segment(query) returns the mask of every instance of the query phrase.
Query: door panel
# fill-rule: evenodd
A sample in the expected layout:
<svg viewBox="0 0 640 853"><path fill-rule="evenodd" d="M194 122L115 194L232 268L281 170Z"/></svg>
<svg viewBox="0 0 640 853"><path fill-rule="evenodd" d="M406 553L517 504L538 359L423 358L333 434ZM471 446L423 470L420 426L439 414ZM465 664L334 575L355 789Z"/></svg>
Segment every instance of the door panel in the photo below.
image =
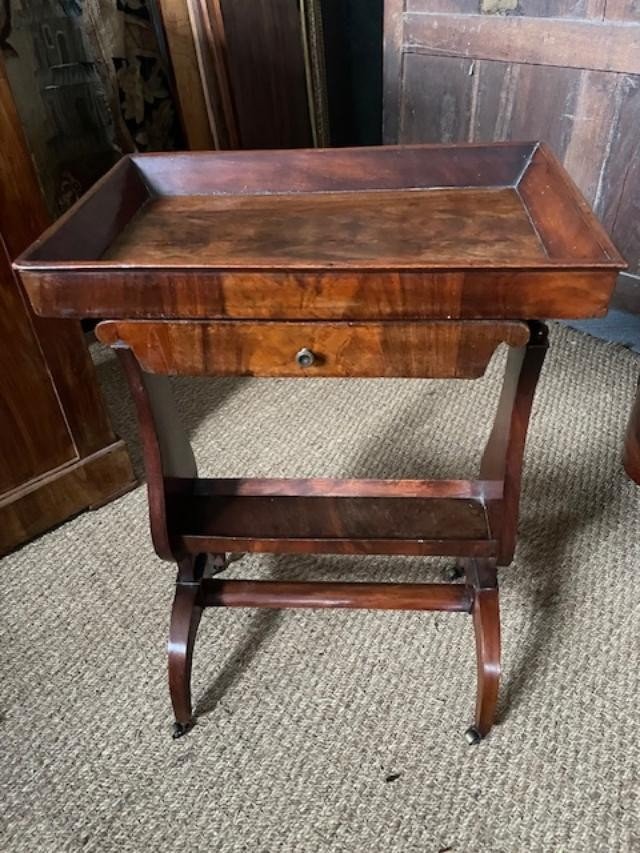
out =
<svg viewBox="0 0 640 853"><path fill-rule="evenodd" d="M300 10L297 3L290 0L220 0L227 45L230 80L235 104L241 147L247 148L308 147L314 145L308 107Z"/></svg>
<svg viewBox="0 0 640 853"><path fill-rule="evenodd" d="M114 439L79 322L38 318L30 310L22 290L11 269L10 261L49 225L42 194L0 56L0 136L3 146L0 162L0 555L89 507L106 502L134 485L134 477L123 442Z"/></svg>
<svg viewBox="0 0 640 853"><path fill-rule="evenodd" d="M16 281L13 276L4 243L0 238L0 437L0 495L77 458L76 453L50 376L40 350Z"/></svg>

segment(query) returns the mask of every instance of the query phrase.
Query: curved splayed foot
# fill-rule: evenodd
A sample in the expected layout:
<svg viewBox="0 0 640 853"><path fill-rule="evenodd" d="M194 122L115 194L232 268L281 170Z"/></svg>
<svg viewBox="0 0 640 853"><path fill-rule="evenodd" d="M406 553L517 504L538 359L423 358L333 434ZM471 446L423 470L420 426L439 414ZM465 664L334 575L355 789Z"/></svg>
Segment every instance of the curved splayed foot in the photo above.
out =
<svg viewBox="0 0 640 853"><path fill-rule="evenodd" d="M501 661L499 599L495 562L488 560L470 560L466 567L467 581L474 589L474 600L472 612L476 645L477 673L477 694L474 724L465 734L469 744L475 744L487 736L495 720L501 670Z"/></svg>
<svg viewBox="0 0 640 853"><path fill-rule="evenodd" d="M175 718L173 737L177 738L185 734L193 725L191 697L191 672L194 643L202 612L202 608L199 603L200 589L200 582L182 582L178 580L172 610L168 648L168 665L169 687Z"/></svg>

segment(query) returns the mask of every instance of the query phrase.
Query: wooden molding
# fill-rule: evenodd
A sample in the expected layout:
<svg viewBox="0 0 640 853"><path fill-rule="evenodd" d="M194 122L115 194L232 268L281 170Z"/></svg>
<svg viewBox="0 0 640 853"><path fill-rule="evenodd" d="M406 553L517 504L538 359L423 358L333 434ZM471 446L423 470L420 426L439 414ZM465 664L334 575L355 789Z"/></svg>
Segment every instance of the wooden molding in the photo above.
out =
<svg viewBox="0 0 640 853"><path fill-rule="evenodd" d="M613 72L628 74L640 74L640 23L540 18L471 14L446 14L410 13L404 16L404 46L406 51L459 57Z"/></svg>
<svg viewBox="0 0 640 853"><path fill-rule="evenodd" d="M97 508L131 489L137 484L124 441L118 440L99 451L72 464L65 466L2 497L0 501L0 556L40 534L89 508Z"/></svg>
<svg viewBox="0 0 640 853"><path fill-rule="evenodd" d="M401 112L400 103L400 84L402 77L403 54L404 2L400 3L385 0L384 5L383 48L383 143L387 145L396 144L399 140L399 129Z"/></svg>
<svg viewBox="0 0 640 853"><path fill-rule="evenodd" d="M196 53L196 48L189 13L188 0L157 0L163 23L175 78L178 102L187 143L191 150L207 150L215 148L214 139L210 126L205 98Z"/></svg>
<svg viewBox="0 0 640 853"><path fill-rule="evenodd" d="M229 78L225 30L219 0L186 0L193 36L202 89L208 117L209 125L215 148L220 149L235 149L239 147L239 138L235 113Z"/></svg>
<svg viewBox="0 0 640 853"><path fill-rule="evenodd" d="M331 144L327 95L321 0L300 0L301 33L302 37L309 115L314 147L327 147Z"/></svg>

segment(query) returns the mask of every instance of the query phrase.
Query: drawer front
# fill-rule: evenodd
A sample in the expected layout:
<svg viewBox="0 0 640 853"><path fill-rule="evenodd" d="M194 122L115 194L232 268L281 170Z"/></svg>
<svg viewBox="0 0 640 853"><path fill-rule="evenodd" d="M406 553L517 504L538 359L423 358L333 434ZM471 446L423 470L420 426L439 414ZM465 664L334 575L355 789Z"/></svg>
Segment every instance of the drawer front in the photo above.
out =
<svg viewBox="0 0 640 853"><path fill-rule="evenodd" d="M112 346L127 346L133 351L144 370L151 373L187 375L245 375L269 377L386 377L475 378L482 375L497 346L502 342L521 347L529 340L529 327L520 321L467 321L354 323L296 322L105 321L96 328L99 339Z"/></svg>

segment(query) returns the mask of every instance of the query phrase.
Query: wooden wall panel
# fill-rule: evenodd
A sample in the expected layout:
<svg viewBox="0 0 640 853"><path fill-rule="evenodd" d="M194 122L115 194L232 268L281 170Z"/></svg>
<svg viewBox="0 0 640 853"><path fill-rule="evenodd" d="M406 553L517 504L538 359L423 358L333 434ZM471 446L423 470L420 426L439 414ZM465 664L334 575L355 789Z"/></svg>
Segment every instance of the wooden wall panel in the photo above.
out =
<svg viewBox="0 0 640 853"><path fill-rule="evenodd" d="M639 145L640 133L640 4L633 0L479 0L385 0L384 111L384 142L476 141L542 139L547 141L564 163L613 236L635 273L640 275L640 230L637 226L640 201Z"/></svg>
<svg viewBox="0 0 640 853"><path fill-rule="evenodd" d="M329 144L329 133L322 19L320 0L157 0L161 5L166 33L186 135L191 148L246 149L309 147Z"/></svg>
<svg viewBox="0 0 640 853"><path fill-rule="evenodd" d="M558 17L583 18L601 16L608 0L405 0L405 12L439 13L444 12L473 14L482 12L486 14L514 14L530 17ZM625 2L630 8L636 0L612 0L612 4L623 6Z"/></svg>
<svg viewBox="0 0 640 853"><path fill-rule="evenodd" d="M574 125L574 115L580 91L581 73L573 69L525 65L415 54L408 54L405 60L403 96L401 107L401 138L405 143L436 142L535 140L546 126L549 110L553 110L558 119L546 132L546 140L558 155L563 156L571 141ZM520 107L523 103L529 104L525 111ZM424 86L426 77L430 84Z"/></svg>
<svg viewBox="0 0 640 853"><path fill-rule="evenodd" d="M403 142L450 143L466 140L471 106L471 90L467 83L472 60L449 57L425 57L417 55L408 55L405 60L405 82L400 116L401 126L400 132ZM429 77L429 87L422 86L426 73Z"/></svg>
<svg viewBox="0 0 640 853"><path fill-rule="evenodd" d="M541 129L545 129L545 139L559 156L563 156L569 143L573 125L573 117L581 73L573 69L483 61L477 61L475 67L477 96L474 100L474 112L469 139L481 141L504 140L536 140L540 135ZM549 125L548 118L550 111L557 119Z"/></svg>
<svg viewBox="0 0 640 853"><path fill-rule="evenodd" d="M516 7L518 14L526 17L555 18L573 18L577 19L601 17L608 0L518 0ZM500 3L500 0L482 0L485 8L490 8Z"/></svg>
<svg viewBox="0 0 640 853"><path fill-rule="evenodd" d="M640 267L638 256L640 252L640 77L620 76L615 98L615 118L610 127L607 160L602 177L598 208L603 222L626 254L632 258L636 271Z"/></svg>
<svg viewBox="0 0 640 853"><path fill-rule="evenodd" d="M606 155L606 151L610 151L620 110L620 75L611 75L593 71L586 71L579 74L576 100L570 115L568 124L570 132L568 144L564 152L564 164L583 192L588 201L599 211L601 217L605 217L605 210L601 203L604 172L616 159ZM615 187L612 187L611 198L615 193Z"/></svg>
<svg viewBox="0 0 640 853"><path fill-rule="evenodd" d="M640 5L637 0L611 0L605 4L606 10L604 16L605 20L618 20L632 22L640 22Z"/></svg>
<svg viewBox="0 0 640 853"><path fill-rule="evenodd" d="M237 122L229 78L226 35L222 17L220 0L186 0L188 7L206 111L213 144L216 149L234 149L239 147Z"/></svg>
<svg viewBox="0 0 640 853"><path fill-rule="evenodd" d="M602 22L594 20L554 19L551 26L548 19L513 16L470 15L460 14L419 14L411 13L405 16L405 43L412 52L448 54L483 59L489 59L617 72L640 73L640 35L635 28L616 22ZM554 39L545 38L542 27L553 27Z"/></svg>
<svg viewBox="0 0 640 853"><path fill-rule="evenodd" d="M79 323L56 320L45 320L28 312L29 320L53 383L76 449L80 455L92 453L114 439L95 377L95 371L87 351L83 333ZM0 130L4 156L0 157L0 229L8 255L12 259L24 250L50 223L33 162L29 153L3 64L0 61ZM10 287L6 279L5 288Z"/></svg>

